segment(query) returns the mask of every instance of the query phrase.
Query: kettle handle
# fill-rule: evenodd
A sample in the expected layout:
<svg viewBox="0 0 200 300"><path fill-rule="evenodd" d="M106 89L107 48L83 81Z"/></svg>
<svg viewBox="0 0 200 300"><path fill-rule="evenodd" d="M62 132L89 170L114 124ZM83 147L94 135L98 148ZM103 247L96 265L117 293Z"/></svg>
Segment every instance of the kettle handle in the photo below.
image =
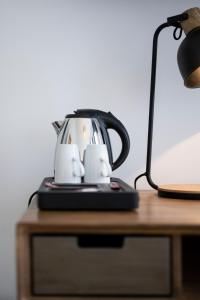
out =
<svg viewBox="0 0 200 300"><path fill-rule="evenodd" d="M118 157L115 162L112 162L112 170L114 170L118 168L126 159L129 153L130 147L130 139L127 131L122 123L110 112L106 113L105 113L100 117L102 118L106 129L112 129L116 131L120 137L122 144L122 148L120 153Z"/></svg>

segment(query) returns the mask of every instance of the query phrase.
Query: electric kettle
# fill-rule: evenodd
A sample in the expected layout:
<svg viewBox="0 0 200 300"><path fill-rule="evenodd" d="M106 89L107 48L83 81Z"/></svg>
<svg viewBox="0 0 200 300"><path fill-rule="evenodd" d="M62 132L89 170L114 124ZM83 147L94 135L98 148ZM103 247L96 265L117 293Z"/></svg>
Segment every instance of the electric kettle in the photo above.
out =
<svg viewBox="0 0 200 300"><path fill-rule="evenodd" d="M90 109L80 109L75 111L74 110L74 114L70 114L66 116L64 121L56 121L52 123L56 131L58 137L57 141L57 145L62 144L77 144L79 148L81 161L82 160L83 162L84 152L88 144L106 144L108 152L109 160L112 170L116 169L124 162L128 155L130 147L130 141L128 133L124 126L112 113L108 112L109 113L98 110ZM111 144L108 129L112 129L116 131L120 137L122 145L121 151L117 159L113 163L113 156Z"/></svg>

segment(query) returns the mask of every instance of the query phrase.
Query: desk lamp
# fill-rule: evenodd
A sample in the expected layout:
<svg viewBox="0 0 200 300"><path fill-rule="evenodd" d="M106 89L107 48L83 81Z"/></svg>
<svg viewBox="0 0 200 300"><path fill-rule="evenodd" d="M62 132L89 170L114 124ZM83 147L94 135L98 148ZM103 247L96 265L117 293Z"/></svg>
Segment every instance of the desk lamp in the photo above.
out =
<svg viewBox="0 0 200 300"><path fill-rule="evenodd" d="M158 191L158 195L162 197L189 199L200 199L200 184L181 184L163 185L159 186L154 183L151 177L151 165L152 147L153 129L154 107L155 91L156 75L157 53L158 38L161 31L165 28L170 27L174 27L173 37L176 40L180 39L183 29L186 35L186 36L180 45L178 51L177 58L179 69L184 81L184 85L189 88L195 88L200 87L200 8L191 8L181 14L167 18L167 22L160 25L156 30L154 34L153 40L152 61L151 78L150 93L149 114L148 133L147 148L146 167L146 171L140 175L135 180L135 189L138 178L145 176L150 186Z"/></svg>

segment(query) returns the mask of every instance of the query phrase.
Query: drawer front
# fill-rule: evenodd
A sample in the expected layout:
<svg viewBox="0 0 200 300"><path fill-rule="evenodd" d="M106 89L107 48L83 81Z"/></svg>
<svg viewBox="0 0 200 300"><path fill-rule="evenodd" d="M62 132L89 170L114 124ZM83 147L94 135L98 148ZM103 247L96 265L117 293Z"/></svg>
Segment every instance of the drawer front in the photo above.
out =
<svg viewBox="0 0 200 300"><path fill-rule="evenodd" d="M33 235L32 240L32 291L34 295L41 295L56 296L58 295L79 296L83 295L88 296L113 296L118 295L131 296L144 296L148 295L163 296L169 295L171 291L171 256L170 237L159 237L152 236L146 237L128 236L124 237L120 236L81 236L77 237L64 235L60 236L52 235Z"/></svg>

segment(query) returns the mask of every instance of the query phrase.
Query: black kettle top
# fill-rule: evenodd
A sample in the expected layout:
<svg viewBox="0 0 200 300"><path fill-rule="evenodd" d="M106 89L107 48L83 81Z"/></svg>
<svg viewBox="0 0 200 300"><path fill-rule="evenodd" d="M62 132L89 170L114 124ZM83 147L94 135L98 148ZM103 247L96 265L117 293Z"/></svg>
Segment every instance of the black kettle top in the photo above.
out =
<svg viewBox="0 0 200 300"><path fill-rule="evenodd" d="M70 114L66 115L65 119L66 118L95 118L95 117L97 118L103 115L112 114L109 112L107 113L103 111L99 110L91 109L79 109L75 111L74 110L74 114Z"/></svg>

